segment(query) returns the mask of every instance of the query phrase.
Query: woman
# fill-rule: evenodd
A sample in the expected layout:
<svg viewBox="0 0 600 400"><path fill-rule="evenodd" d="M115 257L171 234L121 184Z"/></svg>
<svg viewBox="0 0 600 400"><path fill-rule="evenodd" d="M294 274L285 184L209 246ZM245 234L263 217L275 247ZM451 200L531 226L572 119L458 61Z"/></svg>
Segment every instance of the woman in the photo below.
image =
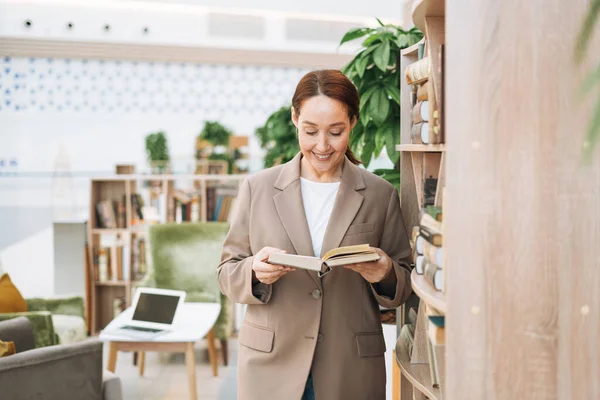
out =
<svg viewBox="0 0 600 400"><path fill-rule="evenodd" d="M232 301L249 305L239 334L238 399L269 400L315 399L320 400L385 399L384 343L378 304L391 308L401 305L410 294L409 263L410 247L400 210L398 193L391 184L362 168L348 146L349 136L359 117L359 95L353 84L338 70L322 70L308 73L299 82L292 101L292 118L297 130L301 152L289 163L261 171L246 179L241 185L218 271L220 288ZM369 243L381 256L379 261L336 267L321 279L315 272L268 264L264 262L272 252L283 252L320 257L333 247Z"/></svg>

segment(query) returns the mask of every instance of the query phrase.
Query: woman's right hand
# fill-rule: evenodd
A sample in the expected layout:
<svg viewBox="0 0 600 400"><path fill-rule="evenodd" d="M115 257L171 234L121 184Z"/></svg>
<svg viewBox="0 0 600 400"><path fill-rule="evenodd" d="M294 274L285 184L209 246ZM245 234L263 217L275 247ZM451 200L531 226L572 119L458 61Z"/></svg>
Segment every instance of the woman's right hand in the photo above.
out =
<svg viewBox="0 0 600 400"><path fill-rule="evenodd" d="M264 284L272 284L274 283L287 273L295 270L295 268L265 263L271 253L287 253L283 250L266 246L261 249L255 256L253 261L252 268L257 279Z"/></svg>

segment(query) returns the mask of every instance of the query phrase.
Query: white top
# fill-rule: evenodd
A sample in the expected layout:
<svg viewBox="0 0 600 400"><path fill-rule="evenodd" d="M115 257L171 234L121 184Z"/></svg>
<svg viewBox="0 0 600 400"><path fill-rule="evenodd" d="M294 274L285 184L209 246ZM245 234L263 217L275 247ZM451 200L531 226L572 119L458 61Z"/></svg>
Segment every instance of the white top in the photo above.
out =
<svg viewBox="0 0 600 400"><path fill-rule="evenodd" d="M301 190L303 203L311 237L314 254L316 257L320 257L324 236L333 208L336 196L341 182L325 183L311 181L301 177Z"/></svg>
<svg viewBox="0 0 600 400"><path fill-rule="evenodd" d="M214 325L222 307L217 303L183 303L178 310L172 325L172 331L158 336L150 340L144 338L143 342L195 342L203 338ZM120 314L106 326L105 331L125 325L130 321L133 314L133 308L129 307ZM103 331L99 334L99 339L103 341L136 342L143 341L129 336L123 336L111 334Z"/></svg>

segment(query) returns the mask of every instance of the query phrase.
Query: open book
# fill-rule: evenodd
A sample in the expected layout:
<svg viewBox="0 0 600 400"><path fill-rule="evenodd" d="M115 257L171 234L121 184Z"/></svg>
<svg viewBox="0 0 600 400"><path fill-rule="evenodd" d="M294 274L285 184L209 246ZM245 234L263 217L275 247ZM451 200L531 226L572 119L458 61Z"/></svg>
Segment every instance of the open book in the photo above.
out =
<svg viewBox="0 0 600 400"><path fill-rule="evenodd" d="M360 245L346 246L333 249L327 252L322 258L282 253L276 253L270 254L267 263L317 271L323 273L328 273L331 267L357 263L376 261L381 258L373 247L372 249L368 244L362 244Z"/></svg>

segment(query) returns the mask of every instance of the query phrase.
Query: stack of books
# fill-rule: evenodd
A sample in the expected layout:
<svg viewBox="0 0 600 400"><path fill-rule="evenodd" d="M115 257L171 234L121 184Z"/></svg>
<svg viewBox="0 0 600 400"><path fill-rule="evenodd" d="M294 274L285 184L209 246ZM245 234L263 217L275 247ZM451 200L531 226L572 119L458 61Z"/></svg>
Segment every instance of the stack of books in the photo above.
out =
<svg viewBox="0 0 600 400"><path fill-rule="evenodd" d="M438 107L435 98L429 98L433 92L431 87L432 67L429 57L425 56L425 42L420 45L418 53L418 61L408 66L405 71L405 78L408 85L412 85L413 89L411 97L412 112L411 113L411 143L416 144L436 144L442 142L441 127Z"/></svg>
<svg viewBox="0 0 600 400"><path fill-rule="evenodd" d="M443 291L444 287L444 274L443 272L444 262L442 243L442 221L443 215L440 207L430 206L422 208L420 214L419 225L413 228L412 239L414 244L413 249L413 253L415 268L418 274L423 275L436 291Z"/></svg>

